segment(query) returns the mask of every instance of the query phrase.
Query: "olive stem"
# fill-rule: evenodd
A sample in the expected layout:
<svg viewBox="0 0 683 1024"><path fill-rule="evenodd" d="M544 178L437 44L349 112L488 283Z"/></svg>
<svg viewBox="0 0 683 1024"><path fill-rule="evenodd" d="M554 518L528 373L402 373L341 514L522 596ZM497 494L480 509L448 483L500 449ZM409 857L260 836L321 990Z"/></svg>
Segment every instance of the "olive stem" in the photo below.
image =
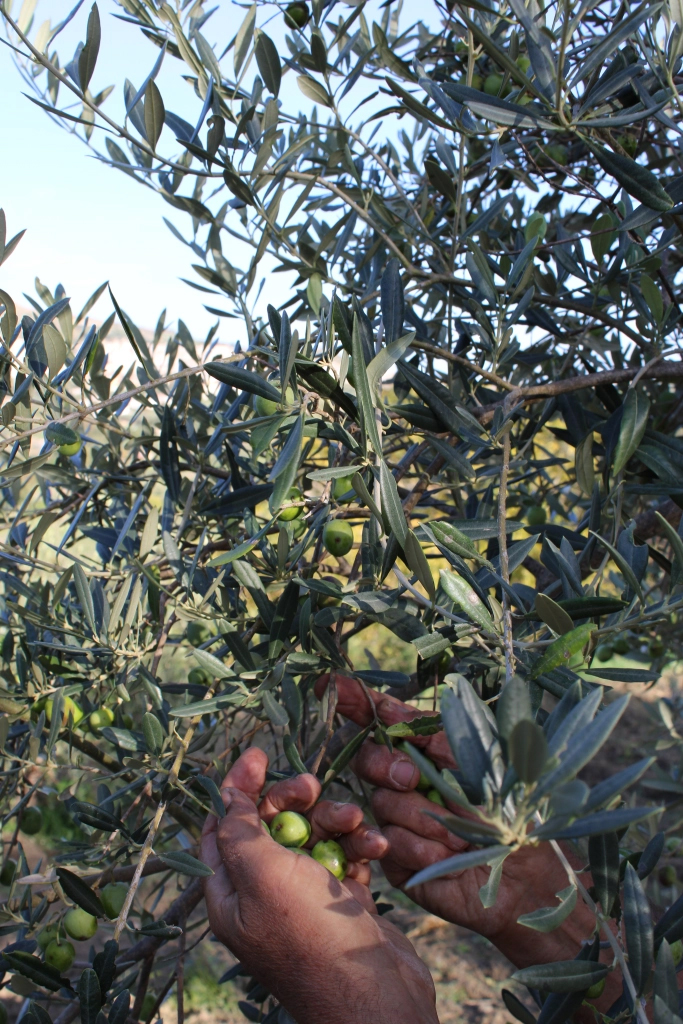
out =
<svg viewBox="0 0 683 1024"><path fill-rule="evenodd" d="M602 931L613 951L632 999L639 1024L649 1024L647 1016L637 996L635 986L626 962L623 951L607 920L601 912L572 867L564 853L556 840L550 840L550 845L566 871L569 881L576 886L589 909L594 913ZM537 813L536 818L540 823L540 818Z"/></svg>

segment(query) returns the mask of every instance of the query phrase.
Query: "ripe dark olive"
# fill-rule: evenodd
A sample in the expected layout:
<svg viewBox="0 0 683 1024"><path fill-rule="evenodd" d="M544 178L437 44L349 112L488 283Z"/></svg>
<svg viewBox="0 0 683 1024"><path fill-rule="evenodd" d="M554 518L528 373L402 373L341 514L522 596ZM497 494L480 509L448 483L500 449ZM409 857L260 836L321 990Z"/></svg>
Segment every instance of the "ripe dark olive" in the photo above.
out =
<svg viewBox="0 0 683 1024"><path fill-rule="evenodd" d="M72 908L65 916L63 922L64 929L69 936L77 941L81 941L92 938L97 931L98 927L97 919L80 908Z"/></svg>
<svg viewBox="0 0 683 1024"><path fill-rule="evenodd" d="M312 858L322 865L339 880L343 880L346 875L348 863L344 851L340 845L333 840L317 842L311 852Z"/></svg>
<svg viewBox="0 0 683 1024"><path fill-rule="evenodd" d="M44 955L46 963L58 970L60 973L68 970L71 966L75 958L75 949L71 942L63 940L53 940L47 947Z"/></svg>
<svg viewBox="0 0 683 1024"><path fill-rule="evenodd" d="M4 865L0 874L0 884L7 886L11 885L13 879L16 871L17 865L16 860L10 858Z"/></svg>
<svg viewBox="0 0 683 1024"><path fill-rule="evenodd" d="M280 844L287 847L301 847L307 842L311 834L311 826L307 819L301 814L291 811L283 811L276 815L270 825L270 832L273 839Z"/></svg>
<svg viewBox="0 0 683 1024"><path fill-rule="evenodd" d="M42 826L43 818L39 807L31 806L24 809L21 815L21 819L20 828L23 833L27 835L33 835L39 832Z"/></svg>
<svg viewBox="0 0 683 1024"><path fill-rule="evenodd" d="M335 520L326 524L323 533L323 543L328 552L338 557L344 556L351 550L353 543L353 530L351 526L348 522L341 520Z"/></svg>
<svg viewBox="0 0 683 1024"><path fill-rule="evenodd" d="M299 0L288 5L285 12L285 21L288 27L295 29L301 29L306 25L310 17L308 5L304 0Z"/></svg>
<svg viewBox="0 0 683 1024"><path fill-rule="evenodd" d="M100 900L108 918L112 920L117 919L125 901L129 886L125 882L116 883L112 882L104 886L99 893Z"/></svg>

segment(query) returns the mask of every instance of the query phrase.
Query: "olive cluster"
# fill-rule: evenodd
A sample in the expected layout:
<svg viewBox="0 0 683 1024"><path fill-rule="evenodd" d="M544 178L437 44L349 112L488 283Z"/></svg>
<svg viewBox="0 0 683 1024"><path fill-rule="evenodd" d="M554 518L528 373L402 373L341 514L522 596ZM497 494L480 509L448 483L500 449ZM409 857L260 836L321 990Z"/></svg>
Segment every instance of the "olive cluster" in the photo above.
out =
<svg viewBox="0 0 683 1024"><path fill-rule="evenodd" d="M340 881L346 877L348 865L346 855L340 844L333 840L319 841L309 850L304 848L311 836L311 825L303 815L293 811L282 811L272 819L270 827L263 821L264 828L277 843L292 850L297 853L311 857L323 866Z"/></svg>

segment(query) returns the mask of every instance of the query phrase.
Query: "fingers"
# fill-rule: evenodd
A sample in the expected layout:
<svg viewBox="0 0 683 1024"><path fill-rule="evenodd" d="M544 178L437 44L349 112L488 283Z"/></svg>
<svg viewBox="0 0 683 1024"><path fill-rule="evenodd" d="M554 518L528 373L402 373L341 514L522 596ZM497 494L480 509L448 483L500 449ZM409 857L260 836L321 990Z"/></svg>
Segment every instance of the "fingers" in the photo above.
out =
<svg viewBox="0 0 683 1024"><path fill-rule="evenodd" d="M368 869L368 877L367 881L347 875L343 883L358 903L362 906L364 910L376 916L377 912L374 901L368 888L369 880L369 868L365 865L356 867Z"/></svg>
<svg viewBox="0 0 683 1024"><path fill-rule="evenodd" d="M440 843L423 837L405 829L395 826L388 826L384 831L390 843L390 854L383 860L382 868L389 882L396 887L402 887L417 872L452 855L452 850Z"/></svg>
<svg viewBox="0 0 683 1024"><path fill-rule="evenodd" d="M362 726L367 726L375 720L374 706L380 719L387 725L412 718L419 712L397 699L362 686L358 681L350 677L337 674L335 680L337 691L337 712ZM329 682L329 673L319 679L315 686L316 697L321 698Z"/></svg>
<svg viewBox="0 0 683 1024"><path fill-rule="evenodd" d="M237 789L229 789L223 788L223 797L226 808L226 815L217 823L216 834L217 850L235 888L240 890L261 873L268 871L268 861L284 852L282 847L272 841L263 828L255 803L244 793Z"/></svg>
<svg viewBox="0 0 683 1024"><path fill-rule="evenodd" d="M258 802L265 783L268 764L268 757L265 752L255 747L250 747L239 757L227 774L221 786L221 790L230 789L240 790L249 797L254 804Z"/></svg>
<svg viewBox="0 0 683 1024"><path fill-rule="evenodd" d="M402 830L437 843L448 848L448 853L460 852L470 845L464 840L454 835L430 815L435 814L442 816L451 813L418 793L413 792L398 796L389 789L377 789L374 793L372 799L373 812L377 821L382 827L383 835L388 836L386 826L399 826Z"/></svg>
<svg viewBox="0 0 683 1024"><path fill-rule="evenodd" d="M378 860L386 856L389 850L389 844L386 838L380 830L370 825L363 823L349 834L340 836L337 840L343 848L350 862Z"/></svg>
<svg viewBox="0 0 683 1024"><path fill-rule="evenodd" d="M292 778L280 781L274 784L259 804L259 814L266 822L270 822L277 813L284 810L292 810L301 813L305 813L315 806L321 791L321 785L317 778L310 774L302 774Z"/></svg>
<svg viewBox="0 0 683 1024"><path fill-rule="evenodd" d="M419 782L420 772L416 765L407 754L394 750L393 755L387 747L369 741L362 746L353 763L354 770L358 776L370 784L404 793L415 788Z"/></svg>
<svg viewBox="0 0 683 1024"><path fill-rule="evenodd" d="M309 816L313 835L317 839L327 839L336 837L339 833L350 833L362 823L363 817L363 811L355 804L321 800L313 809Z"/></svg>

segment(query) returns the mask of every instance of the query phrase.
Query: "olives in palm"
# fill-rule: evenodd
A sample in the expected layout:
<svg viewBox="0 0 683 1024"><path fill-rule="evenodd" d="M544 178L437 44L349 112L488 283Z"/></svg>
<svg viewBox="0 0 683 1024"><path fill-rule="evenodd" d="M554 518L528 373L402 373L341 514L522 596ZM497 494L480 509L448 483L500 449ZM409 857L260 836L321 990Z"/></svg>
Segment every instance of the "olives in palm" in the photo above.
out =
<svg viewBox="0 0 683 1024"><path fill-rule="evenodd" d="M286 847L301 847L307 842L311 834L311 826L307 819L296 811L284 811L277 814L270 824L270 834L275 841Z"/></svg>
<svg viewBox="0 0 683 1024"><path fill-rule="evenodd" d="M340 881L344 879L346 875L348 864L346 855L342 847L335 840L329 840L316 843L311 852L311 856L323 866Z"/></svg>

